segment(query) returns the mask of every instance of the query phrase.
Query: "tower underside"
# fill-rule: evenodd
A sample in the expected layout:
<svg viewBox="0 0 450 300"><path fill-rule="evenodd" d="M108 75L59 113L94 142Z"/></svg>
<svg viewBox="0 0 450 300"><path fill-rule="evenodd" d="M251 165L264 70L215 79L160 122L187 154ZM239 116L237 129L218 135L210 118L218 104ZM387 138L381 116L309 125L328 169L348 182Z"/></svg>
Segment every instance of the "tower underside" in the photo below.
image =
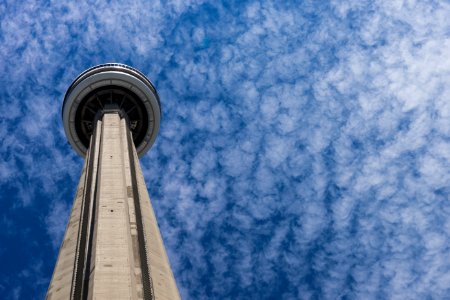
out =
<svg viewBox="0 0 450 300"><path fill-rule="evenodd" d="M141 169L127 118L118 111L113 110L103 114L94 127L77 191L70 218L47 295L47 299L180 299L149 197Z"/></svg>

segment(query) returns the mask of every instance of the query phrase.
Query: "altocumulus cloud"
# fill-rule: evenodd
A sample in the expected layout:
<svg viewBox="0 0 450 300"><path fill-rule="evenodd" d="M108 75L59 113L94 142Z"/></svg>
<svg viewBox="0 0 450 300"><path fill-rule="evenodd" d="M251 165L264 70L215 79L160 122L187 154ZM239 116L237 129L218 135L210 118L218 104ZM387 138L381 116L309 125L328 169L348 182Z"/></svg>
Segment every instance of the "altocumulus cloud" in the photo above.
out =
<svg viewBox="0 0 450 300"><path fill-rule="evenodd" d="M433 1L303 1L275 3L261 1L210 3L201 1L109 3L100 1L74 2L0 3L0 143L0 175L2 216L0 294L4 298L43 298L51 274L82 163L66 142L60 120L61 101L66 88L77 74L89 66L109 61L125 62L145 72L158 88L163 106L163 124L155 146L141 161L179 288L184 299L333 299L340 298L373 299L385 298L402 299L447 298L450 294L449 204L450 166L450 68L449 3Z"/></svg>

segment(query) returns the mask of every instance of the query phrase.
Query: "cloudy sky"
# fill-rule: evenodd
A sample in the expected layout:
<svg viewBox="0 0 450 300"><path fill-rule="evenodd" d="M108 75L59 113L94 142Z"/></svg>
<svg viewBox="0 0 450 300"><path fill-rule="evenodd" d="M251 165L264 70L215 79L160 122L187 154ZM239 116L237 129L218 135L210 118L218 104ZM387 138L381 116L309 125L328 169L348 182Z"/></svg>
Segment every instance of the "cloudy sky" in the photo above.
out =
<svg viewBox="0 0 450 300"><path fill-rule="evenodd" d="M449 0L324 1L163 1L22 1L4 0L0 2L0 299L43 299L49 283L83 163L66 141L61 120L61 105L65 91L75 77L88 67L105 62L123 62L140 70L153 81L161 97L163 116L161 131L152 149L140 160L180 292L184 299L437 299L450 298L450 4Z"/></svg>

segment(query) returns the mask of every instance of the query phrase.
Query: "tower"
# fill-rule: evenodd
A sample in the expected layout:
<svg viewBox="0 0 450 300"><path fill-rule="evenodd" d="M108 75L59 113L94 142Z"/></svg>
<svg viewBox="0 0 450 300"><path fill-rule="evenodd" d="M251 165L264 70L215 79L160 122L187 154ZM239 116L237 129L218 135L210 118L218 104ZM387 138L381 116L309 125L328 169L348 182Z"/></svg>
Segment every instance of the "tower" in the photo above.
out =
<svg viewBox="0 0 450 300"><path fill-rule="evenodd" d="M151 204L138 159L152 146L159 129L161 113L159 97L152 83L139 70L120 64L104 64L89 69L78 76L68 89L63 102L62 115L65 132L69 142L78 154L86 158L70 216L46 298L50 300L61 299L180 299L179 295Z"/></svg>

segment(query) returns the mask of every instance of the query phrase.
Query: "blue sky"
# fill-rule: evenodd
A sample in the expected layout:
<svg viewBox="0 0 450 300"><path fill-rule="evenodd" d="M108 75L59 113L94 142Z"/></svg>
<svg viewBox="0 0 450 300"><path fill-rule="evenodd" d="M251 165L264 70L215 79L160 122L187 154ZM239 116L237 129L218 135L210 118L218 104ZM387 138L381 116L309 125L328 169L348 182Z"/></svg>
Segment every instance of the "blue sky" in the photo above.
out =
<svg viewBox="0 0 450 300"><path fill-rule="evenodd" d="M161 97L163 116L161 131L151 151L140 160L180 293L184 299L437 299L450 298L450 1L224 1L128 1L5 1L0 2L0 276L0 299L42 299L51 276L83 162L67 144L61 121L61 104L66 89L80 72L94 65L107 62L126 63L144 72L154 83Z"/></svg>

